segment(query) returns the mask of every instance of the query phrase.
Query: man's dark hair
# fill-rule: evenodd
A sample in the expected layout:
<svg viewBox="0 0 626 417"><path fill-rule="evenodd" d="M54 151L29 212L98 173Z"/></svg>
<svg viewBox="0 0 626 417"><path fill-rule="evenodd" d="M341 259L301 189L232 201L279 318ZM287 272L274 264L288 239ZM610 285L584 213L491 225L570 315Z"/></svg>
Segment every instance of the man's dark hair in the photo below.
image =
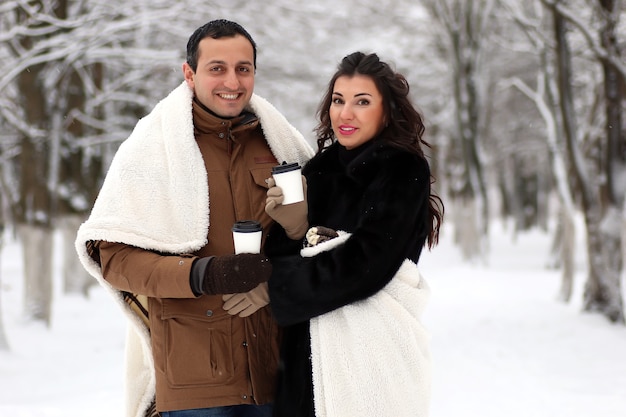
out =
<svg viewBox="0 0 626 417"><path fill-rule="evenodd" d="M237 35L241 35L248 39L253 48L253 61L254 67L256 70L256 44L249 33L240 25L235 22L223 19L217 19L209 22L198 28L190 37L187 44L187 50L186 61L195 73L197 69L198 61L198 49L200 41L205 38L210 37L214 39L218 39L226 37L233 37Z"/></svg>

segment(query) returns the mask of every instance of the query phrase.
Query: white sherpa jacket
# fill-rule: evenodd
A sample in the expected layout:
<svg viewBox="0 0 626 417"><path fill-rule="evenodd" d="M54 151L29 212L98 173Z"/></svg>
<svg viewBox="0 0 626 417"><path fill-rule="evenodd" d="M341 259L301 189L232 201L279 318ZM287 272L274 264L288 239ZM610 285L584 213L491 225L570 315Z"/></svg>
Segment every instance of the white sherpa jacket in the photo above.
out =
<svg viewBox="0 0 626 417"><path fill-rule="evenodd" d="M406 259L390 282L379 292L368 298L310 319L311 355L315 413L316 417L372 416L413 417L428 417L431 392L431 373L430 336L419 320L429 299L430 290L425 280L421 276L415 263ZM310 257L342 245L351 234L339 231L339 237L301 251L302 257Z"/></svg>
<svg viewBox="0 0 626 417"><path fill-rule="evenodd" d="M191 253L206 245L209 222L209 194L206 169L199 149L195 141L192 114L193 91L184 82L154 107L151 113L140 120L127 140L123 142L113 160L89 218L78 230L75 246L82 264L111 294L127 314L130 323L127 334L126 355L126 417L141 417L155 395L154 367L148 330L123 300L122 295L105 281L99 266L88 254L86 243L93 240L120 242L141 248L169 253ZM278 161L305 163L314 153L311 147L297 130L269 103L258 95L253 95L247 109L258 117L271 151Z"/></svg>

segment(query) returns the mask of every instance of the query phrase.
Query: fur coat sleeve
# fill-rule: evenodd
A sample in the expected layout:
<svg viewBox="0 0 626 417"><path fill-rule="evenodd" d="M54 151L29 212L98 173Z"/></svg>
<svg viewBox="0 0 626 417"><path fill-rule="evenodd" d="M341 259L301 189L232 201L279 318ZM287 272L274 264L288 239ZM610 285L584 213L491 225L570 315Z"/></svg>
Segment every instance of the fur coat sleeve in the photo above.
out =
<svg viewBox="0 0 626 417"><path fill-rule="evenodd" d="M310 258L303 258L281 239L274 229L270 230L265 247L273 266L273 272L269 284L272 310L279 323L286 326L307 321L317 316L374 295L388 284L406 258L417 263L429 229L428 202L430 191L430 178L427 162L420 157L381 143L374 143L347 164L341 162L340 147L334 146L315 156L304 168L308 186L309 224L323 226L352 233L342 246Z"/></svg>

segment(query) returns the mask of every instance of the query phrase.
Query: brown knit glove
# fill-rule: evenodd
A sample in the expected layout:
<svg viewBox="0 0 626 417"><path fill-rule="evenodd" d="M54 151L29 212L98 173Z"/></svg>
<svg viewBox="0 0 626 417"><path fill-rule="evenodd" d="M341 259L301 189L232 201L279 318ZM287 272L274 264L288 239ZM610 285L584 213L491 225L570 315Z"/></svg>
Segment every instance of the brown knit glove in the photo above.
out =
<svg viewBox="0 0 626 417"><path fill-rule="evenodd" d="M281 188L275 185L275 180L271 177L266 180L270 188L268 189L267 194L265 210L268 215L282 226L290 239L298 240L304 237L308 227L308 222L307 189L306 178L302 175L302 180L304 196L304 200L300 202L286 205L283 205L284 196Z"/></svg>
<svg viewBox="0 0 626 417"><path fill-rule="evenodd" d="M239 254L201 258L195 261L192 267L190 275L190 285L195 295L207 294L209 295L239 293L250 291L261 283L269 280L272 269L269 259L262 254L255 254L243 253Z"/></svg>

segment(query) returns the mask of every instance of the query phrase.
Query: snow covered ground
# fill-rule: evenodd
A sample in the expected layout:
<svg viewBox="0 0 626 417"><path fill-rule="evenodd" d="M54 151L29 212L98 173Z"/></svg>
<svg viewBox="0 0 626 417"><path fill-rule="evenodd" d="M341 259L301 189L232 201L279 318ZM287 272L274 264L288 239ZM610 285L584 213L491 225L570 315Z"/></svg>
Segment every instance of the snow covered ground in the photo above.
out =
<svg viewBox="0 0 626 417"><path fill-rule="evenodd" d="M451 241L451 230L444 230L442 242L433 252L424 252L420 266L432 289L431 301L423 320L432 334L434 372L431 417L626 417L626 327L612 325L602 317L580 312L585 265L581 244L575 291L571 304L556 302L560 272L545 268L550 241L548 236L538 231L523 234L514 242L499 224L492 226L491 253L485 263L465 264ZM100 287L92 288L89 299L61 294L59 273L55 279L55 299L53 320L50 328L22 320L21 252L18 244L9 240L2 251L0 261L0 304L11 351L0 353L0 417L81 417L122 416L122 366L125 323L121 314Z"/></svg>

